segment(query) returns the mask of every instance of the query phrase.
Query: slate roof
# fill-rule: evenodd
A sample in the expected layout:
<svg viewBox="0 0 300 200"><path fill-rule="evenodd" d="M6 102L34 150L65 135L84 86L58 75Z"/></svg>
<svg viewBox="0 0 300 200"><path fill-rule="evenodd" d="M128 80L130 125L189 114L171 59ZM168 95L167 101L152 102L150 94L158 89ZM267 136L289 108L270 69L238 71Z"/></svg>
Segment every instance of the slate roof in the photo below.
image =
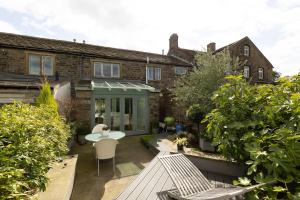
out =
<svg viewBox="0 0 300 200"><path fill-rule="evenodd" d="M246 36L241 39L229 44L218 49L214 51L214 54L222 51L225 49L236 45L240 42L246 39L250 40L248 36Z"/></svg>
<svg viewBox="0 0 300 200"><path fill-rule="evenodd" d="M60 40L49 39L29 36L0 32L0 47L17 48L19 49L34 50L51 52L60 53L64 53L80 55L98 57L110 59L124 60L133 61L146 62L148 56L150 63L176 65L191 66L188 64L180 60L170 56L152 53L139 51L107 47L88 44L79 43Z"/></svg>

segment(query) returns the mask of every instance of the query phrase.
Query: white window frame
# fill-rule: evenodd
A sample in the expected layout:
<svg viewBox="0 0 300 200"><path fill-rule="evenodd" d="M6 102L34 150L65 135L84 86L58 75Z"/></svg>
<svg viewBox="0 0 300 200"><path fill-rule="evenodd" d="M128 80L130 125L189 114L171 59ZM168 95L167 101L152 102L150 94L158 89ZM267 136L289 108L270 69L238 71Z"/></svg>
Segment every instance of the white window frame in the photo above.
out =
<svg viewBox="0 0 300 200"><path fill-rule="evenodd" d="M243 70L244 78L249 78L250 76L250 67L247 65L245 65Z"/></svg>
<svg viewBox="0 0 300 200"><path fill-rule="evenodd" d="M39 54L32 53L28 54L28 74L33 75L38 75L53 76L54 74L54 70L55 60L53 55L45 55ZM31 67L30 58L31 56L35 56L39 57L40 61L39 65L40 71L40 73L38 74L32 74L31 71ZM52 67L51 74L45 74L44 71L45 71L44 68L44 61L45 57L50 57L52 62Z"/></svg>
<svg viewBox="0 0 300 200"><path fill-rule="evenodd" d="M184 75L188 72L187 71L186 67L176 66L175 65L174 72L176 75Z"/></svg>
<svg viewBox="0 0 300 200"><path fill-rule="evenodd" d="M160 67L156 67L150 66L148 67L147 68L147 80L152 81L156 80L155 81L161 80L161 69ZM152 74L149 72L152 71ZM151 75L153 76L150 76Z"/></svg>
<svg viewBox="0 0 300 200"><path fill-rule="evenodd" d="M263 80L264 78L264 70L261 66L259 69L258 67L258 78L259 80Z"/></svg>
<svg viewBox="0 0 300 200"><path fill-rule="evenodd" d="M96 61L93 63L94 71L94 77L99 78L120 78L120 64L118 63L114 63L104 62ZM103 64L109 64L110 66L111 75L109 76L105 76L103 70ZM113 70L114 66L118 66L118 73L115 75L114 76ZM99 68L100 65L100 70L101 74L96 74L96 64Z"/></svg>
<svg viewBox="0 0 300 200"><path fill-rule="evenodd" d="M244 45L244 47L243 52L244 56L250 56L250 49L249 45Z"/></svg>

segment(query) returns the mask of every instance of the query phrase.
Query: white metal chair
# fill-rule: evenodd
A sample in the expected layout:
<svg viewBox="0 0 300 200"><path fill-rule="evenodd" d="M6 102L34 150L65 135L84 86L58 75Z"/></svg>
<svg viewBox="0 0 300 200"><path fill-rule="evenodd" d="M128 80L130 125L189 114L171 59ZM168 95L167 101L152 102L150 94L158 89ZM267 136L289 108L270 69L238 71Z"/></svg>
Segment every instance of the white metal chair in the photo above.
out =
<svg viewBox="0 0 300 200"><path fill-rule="evenodd" d="M115 154L116 146L118 143L118 141L114 139L110 138L104 138L106 139L101 139L101 140L96 142L95 145L96 150L96 154L98 169L98 177L99 175L99 160L108 159L112 158L113 160L113 170L115 173Z"/></svg>
<svg viewBox="0 0 300 200"><path fill-rule="evenodd" d="M105 129L106 129L109 127L105 124L96 124L98 125L94 126L93 130L92 128L92 133L96 133L101 132Z"/></svg>
<svg viewBox="0 0 300 200"><path fill-rule="evenodd" d="M169 196L175 199L182 200L218 200L226 200L243 194L262 186L266 184L266 183L259 184L246 187L237 187L219 188L215 188L189 159L182 154L174 154L172 155L167 155L158 157L164 167L170 176L172 180L175 185L176 189L165 191Z"/></svg>

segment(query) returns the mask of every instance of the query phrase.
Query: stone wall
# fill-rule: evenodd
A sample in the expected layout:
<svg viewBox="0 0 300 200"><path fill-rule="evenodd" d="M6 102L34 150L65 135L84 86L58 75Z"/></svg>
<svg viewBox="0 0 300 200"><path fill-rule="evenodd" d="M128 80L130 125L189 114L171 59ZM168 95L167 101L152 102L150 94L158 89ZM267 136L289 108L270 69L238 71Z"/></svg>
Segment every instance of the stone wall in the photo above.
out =
<svg viewBox="0 0 300 200"><path fill-rule="evenodd" d="M255 45L252 41L247 38L244 39L237 44L229 48L231 55L235 57L238 57L241 64L241 68L243 71L243 66L247 65L250 69L250 74L251 82L255 83L264 82L262 83L272 82L272 80L273 74L272 76L273 69L271 64L260 51ZM243 49L244 49L244 45L248 45L250 48L250 55L248 56L244 56ZM264 69L264 78L263 80L259 80L258 69L260 67Z"/></svg>
<svg viewBox="0 0 300 200"><path fill-rule="evenodd" d="M83 91L75 91L75 87L78 86L81 80L103 80L103 78L95 78L93 74L93 61L115 62L120 63L120 78L115 80L129 80L140 81L146 84L146 58L144 62L140 62L124 60L109 60L101 58L60 53L33 51L28 51L20 49L0 48L4 50L0 52L0 72L13 73L19 75L27 75L28 64L27 63L27 53L36 53L48 55L49 54L55 56L55 72L58 73L60 81L69 81L71 84L72 95L79 103L74 114L75 118L81 121L86 121L90 123L91 105L91 92ZM164 119L165 114L172 115L171 102L167 95L163 100L163 104L160 100L160 93L151 93L149 98L150 112L150 122L156 122ZM161 68L161 80L156 80L148 81L148 85L154 87L160 91L165 91L173 87L176 77L173 65L157 64L149 63L149 66ZM54 76L48 79L54 79Z"/></svg>

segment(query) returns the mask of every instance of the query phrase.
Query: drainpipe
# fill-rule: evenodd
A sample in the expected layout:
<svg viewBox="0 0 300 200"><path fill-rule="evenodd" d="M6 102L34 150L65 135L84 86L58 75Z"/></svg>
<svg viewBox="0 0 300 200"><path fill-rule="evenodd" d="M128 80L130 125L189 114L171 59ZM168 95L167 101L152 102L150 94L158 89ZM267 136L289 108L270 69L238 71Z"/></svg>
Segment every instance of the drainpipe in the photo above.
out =
<svg viewBox="0 0 300 200"><path fill-rule="evenodd" d="M146 60L147 60L146 67L146 86L148 83L148 67L149 61L149 57L147 57Z"/></svg>

